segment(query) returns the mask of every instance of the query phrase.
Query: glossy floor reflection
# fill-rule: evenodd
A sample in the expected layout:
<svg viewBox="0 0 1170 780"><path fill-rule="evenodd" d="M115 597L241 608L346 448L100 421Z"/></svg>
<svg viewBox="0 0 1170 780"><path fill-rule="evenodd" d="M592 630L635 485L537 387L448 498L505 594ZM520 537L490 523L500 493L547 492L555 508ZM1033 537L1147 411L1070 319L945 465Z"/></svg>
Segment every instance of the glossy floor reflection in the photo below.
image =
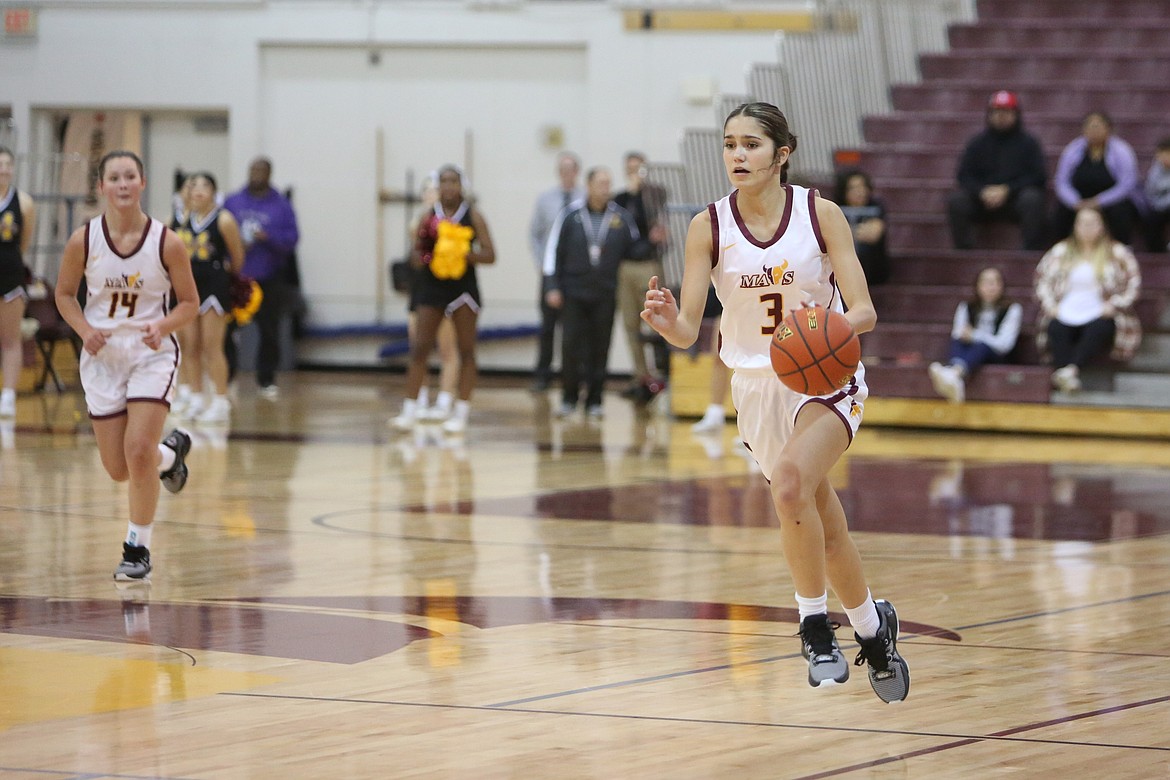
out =
<svg viewBox="0 0 1170 780"><path fill-rule="evenodd" d="M848 513L876 595L895 601L902 620L901 649L912 665L912 696L900 706L882 705L858 668L844 687L810 690L795 634L797 619L766 486L727 428L720 436L694 436L688 424L607 396L604 420L552 417L549 396L528 394L519 381L489 380L477 395L467 435L448 437L431 425L397 436L384 425L400 398L401 377L305 373L290 379L278 404L241 387L230 428L195 427L189 487L160 503L151 585L116 589L111 579L124 531L125 491L105 478L76 394L21 397L16 421L0 430L0 777L302 778L985 777L998 774L1154 777L1169 774L1170 592L1164 574L1170 546L1170 449L1161 443L864 430L832 477ZM856 649L847 625L837 633L848 654Z"/></svg>

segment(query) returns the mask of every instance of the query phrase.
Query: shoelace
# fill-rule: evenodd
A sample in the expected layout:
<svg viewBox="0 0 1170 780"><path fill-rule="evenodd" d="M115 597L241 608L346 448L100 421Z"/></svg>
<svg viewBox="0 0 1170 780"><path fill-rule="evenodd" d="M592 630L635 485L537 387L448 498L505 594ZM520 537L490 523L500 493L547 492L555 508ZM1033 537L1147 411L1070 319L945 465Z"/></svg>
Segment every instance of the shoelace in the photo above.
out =
<svg viewBox="0 0 1170 780"><path fill-rule="evenodd" d="M799 636L811 649L810 655L816 658L824 656L831 656L835 653L833 631L839 628L840 624L834 621L827 621L823 623L806 621L806 625L799 630Z"/></svg>
<svg viewBox="0 0 1170 780"><path fill-rule="evenodd" d="M879 636L864 640L859 640L860 650L854 662L854 666L863 666L868 662L876 672L882 673L887 671L889 667L889 661L888 646L885 640Z"/></svg>

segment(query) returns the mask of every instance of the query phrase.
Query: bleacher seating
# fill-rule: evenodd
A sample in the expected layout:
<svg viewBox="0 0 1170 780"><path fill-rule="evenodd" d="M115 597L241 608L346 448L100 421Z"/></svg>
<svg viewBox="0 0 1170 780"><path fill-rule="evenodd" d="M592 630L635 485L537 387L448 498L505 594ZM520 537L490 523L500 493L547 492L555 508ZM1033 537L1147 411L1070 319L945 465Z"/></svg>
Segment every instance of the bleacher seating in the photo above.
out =
<svg viewBox="0 0 1170 780"><path fill-rule="evenodd" d="M861 164L872 176L888 210L888 241L895 271L888 285L872 290L881 320L879 330L862 338L871 389L878 396L934 397L925 369L929 361L945 357L950 320L957 302L970 295L971 282L979 268L993 264L1003 269L1010 294L1025 304L1025 324L1015 366L987 366L968 386L968 400L1048 401L1048 367L1040 365L1034 344L1036 309L1031 284L1039 253L1019 251L1019 228L1002 222L983 226L977 236L984 249L968 252L952 251L945 206L961 151L969 137L982 126L987 95L1000 88L1019 92L1026 127L1040 139L1052 174L1062 147L1080 134L1081 119L1089 110L1104 109L1113 116L1117 133L1135 147L1143 173L1151 159L1155 143L1170 132L1170 0L978 0L978 22L953 25L949 31L950 51L920 56L922 83L892 86L893 113L865 118ZM1160 334L1170 288L1170 266L1163 256L1138 254L1143 273L1143 291L1137 307L1149 340Z"/></svg>

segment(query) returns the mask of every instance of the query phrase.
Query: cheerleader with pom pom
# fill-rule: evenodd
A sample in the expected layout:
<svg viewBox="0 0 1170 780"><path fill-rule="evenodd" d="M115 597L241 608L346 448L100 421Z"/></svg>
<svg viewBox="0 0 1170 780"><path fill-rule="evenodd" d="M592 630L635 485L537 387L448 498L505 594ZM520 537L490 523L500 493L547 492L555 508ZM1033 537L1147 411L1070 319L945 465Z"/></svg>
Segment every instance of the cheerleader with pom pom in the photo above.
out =
<svg viewBox="0 0 1170 780"><path fill-rule="evenodd" d="M459 364L458 400L443 427L447 433L461 433L466 429L470 399L478 377L475 353L478 315L481 299L476 276L476 266L495 263L495 254L488 226L481 213L471 206L464 193L464 174L458 166L446 165L438 171L438 197L432 212L420 220L411 260L416 272L412 301L415 319L406 383L406 394L400 414L390 422L397 430L409 430L420 417L419 394L426 378L428 357L434 349L439 328L445 318L449 318L455 330Z"/></svg>

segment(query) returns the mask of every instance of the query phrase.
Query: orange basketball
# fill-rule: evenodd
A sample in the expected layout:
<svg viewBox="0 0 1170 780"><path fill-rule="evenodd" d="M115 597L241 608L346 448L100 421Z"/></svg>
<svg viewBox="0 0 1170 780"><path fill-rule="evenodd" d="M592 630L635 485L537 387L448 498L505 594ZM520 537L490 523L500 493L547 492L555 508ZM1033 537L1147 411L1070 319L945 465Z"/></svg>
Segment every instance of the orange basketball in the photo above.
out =
<svg viewBox="0 0 1170 780"><path fill-rule="evenodd" d="M774 331L771 343L770 355L772 367L781 381L792 390L807 395L823 395L830 394L848 384L855 372L860 360L860 342L850 323L842 314L818 306L792 311Z"/></svg>

